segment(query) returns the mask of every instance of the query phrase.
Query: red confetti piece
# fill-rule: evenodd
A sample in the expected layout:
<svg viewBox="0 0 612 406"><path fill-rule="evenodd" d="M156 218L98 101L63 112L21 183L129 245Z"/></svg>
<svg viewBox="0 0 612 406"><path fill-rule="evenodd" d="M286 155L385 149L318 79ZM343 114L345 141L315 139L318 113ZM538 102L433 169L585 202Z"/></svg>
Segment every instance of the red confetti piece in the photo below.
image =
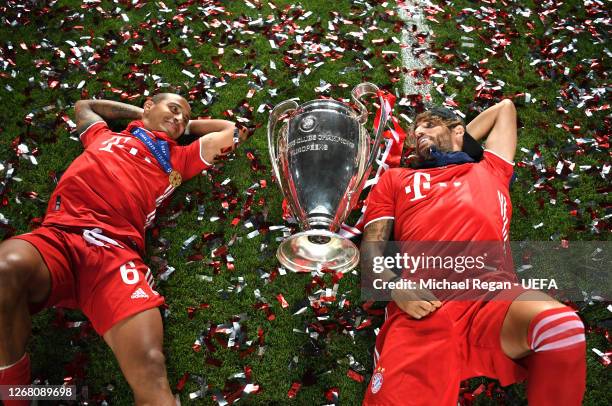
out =
<svg viewBox="0 0 612 406"><path fill-rule="evenodd" d="M370 319L368 318L360 323L359 326L356 327L356 330L362 330L366 328L371 326L372 324L372 319Z"/></svg>
<svg viewBox="0 0 612 406"><path fill-rule="evenodd" d="M270 305L267 303L258 303L253 306L257 309L262 310L263 310L266 315L267 319L271 321L275 320L275 316L271 309L270 310Z"/></svg>
<svg viewBox="0 0 612 406"><path fill-rule="evenodd" d="M335 272L332 279L332 283L335 284L339 282L344 276L345 275L341 272Z"/></svg>
<svg viewBox="0 0 612 406"><path fill-rule="evenodd" d="M287 394L288 398L293 399L296 397L302 385L300 382L296 381L294 381L291 386Z"/></svg>
<svg viewBox="0 0 612 406"><path fill-rule="evenodd" d="M353 380L360 383L364 381L364 376L355 371L351 369L350 368L347 372L347 376Z"/></svg>
<svg viewBox="0 0 612 406"><path fill-rule="evenodd" d="M179 380L176 386L176 391L181 392L183 389L190 376L190 375L187 371Z"/></svg>
<svg viewBox="0 0 612 406"><path fill-rule="evenodd" d="M264 331L260 326L258 329L258 341L259 345L263 345L264 343Z"/></svg>
<svg viewBox="0 0 612 406"><path fill-rule="evenodd" d="M338 403L339 397L339 388L337 387L331 387L325 391L325 396L327 400L334 403Z"/></svg>
<svg viewBox="0 0 612 406"><path fill-rule="evenodd" d="M212 257L222 257L227 256L227 255L229 252L229 250L227 246L224 245L216 249L212 252Z"/></svg>
<svg viewBox="0 0 612 406"><path fill-rule="evenodd" d="M279 302L280 303L282 308L286 308L285 309L289 307L289 305L282 294L279 293L276 297Z"/></svg>

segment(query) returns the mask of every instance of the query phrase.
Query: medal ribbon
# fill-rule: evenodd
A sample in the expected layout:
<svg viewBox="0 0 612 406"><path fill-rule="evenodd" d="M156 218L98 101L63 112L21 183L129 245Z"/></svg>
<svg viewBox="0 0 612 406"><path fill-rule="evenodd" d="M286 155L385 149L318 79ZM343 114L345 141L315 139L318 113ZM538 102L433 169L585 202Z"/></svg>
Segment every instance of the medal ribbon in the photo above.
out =
<svg viewBox="0 0 612 406"><path fill-rule="evenodd" d="M131 129L131 133L143 143L144 143L151 152L155 157L162 168L169 175L173 170L172 166L170 162L170 153L167 141L161 140L155 141L151 139L147 133L147 131L139 127Z"/></svg>

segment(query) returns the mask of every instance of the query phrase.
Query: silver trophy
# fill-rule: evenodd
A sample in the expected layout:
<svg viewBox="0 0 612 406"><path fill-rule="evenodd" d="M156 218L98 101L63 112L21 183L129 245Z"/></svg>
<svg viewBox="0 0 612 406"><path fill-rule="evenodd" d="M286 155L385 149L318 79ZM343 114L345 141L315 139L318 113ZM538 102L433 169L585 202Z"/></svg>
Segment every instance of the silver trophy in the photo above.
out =
<svg viewBox="0 0 612 406"><path fill-rule="evenodd" d="M283 266L295 272L308 272L325 268L346 273L359 263L359 249L350 241L336 233L358 200L378 150L386 120L385 104L381 98L381 121L373 138L365 128L368 112L360 100L365 94L377 94L380 89L372 83L361 83L352 90L352 98L356 109L335 100L313 100L299 106L295 101L288 100L277 105L270 113L268 127L268 144L271 161L277 181L294 217L298 220L303 231L289 237L282 242L277 251L277 257Z"/></svg>

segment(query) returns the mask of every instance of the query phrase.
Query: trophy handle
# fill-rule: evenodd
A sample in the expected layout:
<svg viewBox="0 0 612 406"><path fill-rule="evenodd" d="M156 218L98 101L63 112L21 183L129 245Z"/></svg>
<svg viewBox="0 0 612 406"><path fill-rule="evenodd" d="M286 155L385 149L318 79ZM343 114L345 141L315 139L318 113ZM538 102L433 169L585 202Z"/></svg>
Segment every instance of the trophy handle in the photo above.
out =
<svg viewBox="0 0 612 406"><path fill-rule="evenodd" d="M382 136L388 120L388 113L386 110L386 104L382 96L380 96L381 116L378 128L374 137L374 141L370 150L370 154L367 160L367 164L364 166L363 171L359 176L359 182L356 183L356 187L360 186L364 180L364 178L369 172L370 168L374 161L378 152L378 146L381 142ZM367 120L368 111L360 100L365 94L377 94L380 90L376 85L368 82L364 82L356 86L351 92L353 101L360 113L359 118L360 124L364 125Z"/></svg>
<svg viewBox="0 0 612 406"><path fill-rule="evenodd" d="M364 95L371 94L376 94L379 92L379 88L375 85L368 82L364 82L354 87L351 93L353 102L356 105L359 112L359 116L358 120L360 124L364 125L367 120L368 112L366 108L361 101L361 99Z"/></svg>
<svg viewBox="0 0 612 406"><path fill-rule="evenodd" d="M296 110L299 106L294 100L287 100L276 105L269 115L268 128L268 149L273 170L282 194L284 197L284 192L281 179L278 161L278 140L276 128L281 118L288 113Z"/></svg>

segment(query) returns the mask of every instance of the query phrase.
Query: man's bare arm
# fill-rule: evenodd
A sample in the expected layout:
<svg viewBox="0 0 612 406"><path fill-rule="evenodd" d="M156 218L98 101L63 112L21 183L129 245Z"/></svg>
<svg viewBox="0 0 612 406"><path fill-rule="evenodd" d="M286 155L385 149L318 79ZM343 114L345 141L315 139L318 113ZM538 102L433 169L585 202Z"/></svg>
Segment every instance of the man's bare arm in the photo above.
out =
<svg viewBox="0 0 612 406"><path fill-rule="evenodd" d="M487 136L485 144L486 148L496 153L509 161L513 161L515 153L517 140L517 121L516 110L511 100L506 99L487 109L480 114L466 126L466 130L474 139L479 140Z"/></svg>
<svg viewBox="0 0 612 406"><path fill-rule="evenodd" d="M384 256L385 247L393 228L393 220L386 219L377 221L368 225L365 229L361 244L360 257L360 265L362 276L365 279L361 286L373 286L373 280L377 278L387 282L397 278L396 274L392 270L385 267L382 272L376 275L373 271L374 259L377 256ZM439 308L442 304L430 291L423 289L408 290L397 288L389 292L391 298L397 305L402 310L413 318L418 319L425 317Z"/></svg>
<svg viewBox="0 0 612 406"><path fill-rule="evenodd" d="M384 255L385 247L393 229L394 221L390 219L382 219L371 223L366 226L362 238L360 252L360 266L362 277L369 281L373 280L375 276L373 270L374 258L379 257ZM393 279L396 275L391 269L386 269L378 276L386 281Z"/></svg>
<svg viewBox="0 0 612 406"><path fill-rule="evenodd" d="M384 219L372 222L364 229L362 241L388 241L392 231L394 223L393 219Z"/></svg>
<svg viewBox="0 0 612 406"><path fill-rule="evenodd" d="M216 159L229 153L236 147L236 141L242 141L246 140L248 133L247 128L241 127L238 132L238 140L234 140L234 131L237 127L235 123L225 120L206 119L202 120L191 120L188 125L189 133L200 136L199 140L203 154L203 158L208 162L213 163Z"/></svg>
<svg viewBox="0 0 612 406"><path fill-rule="evenodd" d="M120 119L127 119L134 120L142 118L143 110L142 108L124 103L107 100L79 100L75 105L75 115L77 127L77 132L80 133L87 129L93 123L99 121L115 120Z"/></svg>

